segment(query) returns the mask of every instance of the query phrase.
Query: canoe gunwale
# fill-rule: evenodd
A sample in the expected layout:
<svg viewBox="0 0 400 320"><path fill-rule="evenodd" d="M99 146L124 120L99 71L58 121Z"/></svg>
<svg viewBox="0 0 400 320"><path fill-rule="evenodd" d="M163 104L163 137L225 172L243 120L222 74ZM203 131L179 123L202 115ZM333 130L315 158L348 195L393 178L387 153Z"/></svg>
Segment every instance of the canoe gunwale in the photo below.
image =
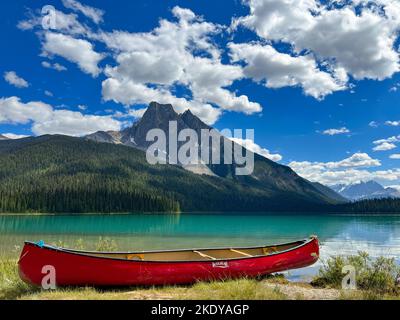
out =
<svg viewBox="0 0 400 320"><path fill-rule="evenodd" d="M202 263L206 263L224 261L236 261L252 259L257 259L284 254L291 251L297 250L305 246L314 241L318 241L318 237L312 236L310 238L292 242L273 245L248 247L221 247L211 248L167 250L146 251L126 252L108 252L88 251L76 250L51 246L46 244L42 246L34 242L29 241L25 241L25 245L31 245L42 249L60 252L67 254L80 256L102 260L114 260L135 263ZM113 255L130 255L152 253L188 252L210 250L225 250L236 249L240 250L251 249L257 249L280 246L293 245L297 243L301 243L288 249L270 253L266 255L259 255L230 258L217 258L214 260L132 260L123 258L102 256L96 256L96 254Z"/></svg>

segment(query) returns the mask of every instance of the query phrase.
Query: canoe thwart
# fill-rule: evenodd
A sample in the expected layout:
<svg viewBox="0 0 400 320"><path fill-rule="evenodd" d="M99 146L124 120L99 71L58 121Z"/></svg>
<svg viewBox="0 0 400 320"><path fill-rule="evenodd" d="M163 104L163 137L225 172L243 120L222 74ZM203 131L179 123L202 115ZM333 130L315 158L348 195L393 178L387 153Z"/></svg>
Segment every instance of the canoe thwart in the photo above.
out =
<svg viewBox="0 0 400 320"><path fill-rule="evenodd" d="M244 256L251 257L253 256L249 254L235 249L233 249L231 247L230 251L243 255Z"/></svg>
<svg viewBox="0 0 400 320"><path fill-rule="evenodd" d="M195 250L193 252L198 254L203 257L206 258L213 260L217 260L216 258L208 255L199 251Z"/></svg>

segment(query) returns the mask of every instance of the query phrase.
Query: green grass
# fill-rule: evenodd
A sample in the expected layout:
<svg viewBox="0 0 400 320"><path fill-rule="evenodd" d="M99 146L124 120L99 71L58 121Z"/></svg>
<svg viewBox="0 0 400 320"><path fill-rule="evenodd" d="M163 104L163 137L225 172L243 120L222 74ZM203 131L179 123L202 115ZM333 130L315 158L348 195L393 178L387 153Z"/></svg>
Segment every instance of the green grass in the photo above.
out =
<svg viewBox="0 0 400 320"><path fill-rule="evenodd" d="M20 296L19 299L40 300L144 300L148 299L161 300L169 299L182 300L283 300L287 297L277 289L266 288L262 283L255 280L241 279L235 280L205 283L200 283L190 286L173 286L144 288L136 287L132 288L112 289L80 288L63 288L53 291L41 291L33 292Z"/></svg>
<svg viewBox="0 0 400 320"><path fill-rule="evenodd" d="M0 300L11 299L16 299L21 296L35 292L37 292L39 289L29 285L23 282L19 277L17 267L17 260L8 258L0 258Z"/></svg>
<svg viewBox="0 0 400 320"><path fill-rule="evenodd" d="M268 288L260 281L249 279L238 279L240 280L222 281L207 283L200 283L196 284L188 290L186 298L190 299L201 300L285 300L286 296L277 289Z"/></svg>

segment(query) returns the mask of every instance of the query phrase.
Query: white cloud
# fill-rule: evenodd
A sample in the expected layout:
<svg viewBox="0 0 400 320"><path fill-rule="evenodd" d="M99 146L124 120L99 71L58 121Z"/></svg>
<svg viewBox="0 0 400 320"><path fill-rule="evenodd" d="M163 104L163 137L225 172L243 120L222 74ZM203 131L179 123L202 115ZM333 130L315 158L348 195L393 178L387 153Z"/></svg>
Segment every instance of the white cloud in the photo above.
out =
<svg viewBox="0 0 400 320"><path fill-rule="evenodd" d="M288 54L278 52L275 48L270 45L263 45L259 43L245 44L240 44L230 43L231 57L233 62L245 61L246 65L243 71L245 76L253 79L258 82L264 82L265 86L269 88L280 88L290 86L299 86L303 88L305 94L312 96L318 100L329 94L335 91L344 90L346 87L340 77L336 78L327 72L320 71L315 61L311 55L295 56Z"/></svg>
<svg viewBox="0 0 400 320"><path fill-rule="evenodd" d="M273 161L278 161L282 160L282 156L279 154L271 154L269 150L261 147L252 140L250 139L230 138L230 139L244 147L249 150Z"/></svg>
<svg viewBox="0 0 400 320"><path fill-rule="evenodd" d="M72 62L76 63L83 72L90 74L94 77L98 76L101 70L98 66L98 64L104 57L103 55L98 53L93 50L93 45L88 41L81 39L76 39L70 36L58 33L50 32L46 32L44 36L43 49L44 55L58 55Z"/></svg>
<svg viewBox="0 0 400 320"><path fill-rule="evenodd" d="M110 130L119 130L121 127L121 123L110 116L106 116L86 115L81 113L68 110L56 110L51 106L39 101L34 101L25 103L20 101L19 97L11 97L7 98L0 98L0 123L21 124L25 124L32 123L32 132L37 135L50 134L62 134L76 136L80 136L101 130L105 131Z"/></svg>
<svg viewBox="0 0 400 320"><path fill-rule="evenodd" d="M213 124L224 110L252 114L262 111L262 106L231 87L235 82L247 77L263 84L270 89L291 86L301 87L305 94L320 99L331 93L353 87L349 79L375 79L380 80L390 77L400 69L398 50L394 48L400 27L400 4L393 0L376 0L375 5L366 5L367 1L361 0L342 2L340 6L314 0L245 0L250 9L249 15L233 20L232 28L242 25L255 31L261 38L258 42L246 43L230 43L231 65L226 60L221 43L214 41L214 37L223 35L225 27L205 20L190 10L178 7L172 9L174 20L160 19L159 26L148 32L129 32L121 30L106 32L101 30L94 32L84 24L79 22L76 14L67 14L57 11L57 29L50 32L38 32L42 38L43 53L48 56L59 55L76 64L85 72L95 77L102 71L98 65L105 55L95 52L93 45L94 41L103 42L116 61L105 68L107 79L102 82L103 100L111 100L129 106L156 100L175 104L178 112L190 108L196 115L209 124ZM104 12L72 0L62 0L65 6L90 18L96 23L102 22ZM30 19L20 22L18 26L22 29L32 29L40 25L40 17L32 15ZM282 43L286 49L284 54L276 49L276 43ZM176 94L182 86L186 93L180 98Z"/></svg>
<svg viewBox="0 0 400 320"><path fill-rule="evenodd" d="M400 135L398 136L393 136L386 139L382 139L374 141L373 140L373 144L378 145L382 144L386 142L387 143L395 143L400 142Z"/></svg>
<svg viewBox="0 0 400 320"><path fill-rule="evenodd" d="M4 73L4 77L5 81L14 86L18 88L25 88L29 86L29 83L25 80L17 75L15 71L9 71Z"/></svg>
<svg viewBox="0 0 400 320"><path fill-rule="evenodd" d="M183 72L183 68L180 66L181 62L177 61L171 60L166 56L158 56L153 53L147 52L125 52L120 54L119 54L116 60L118 66L114 68L108 68L107 74L112 77L119 77L127 78L135 82L147 84L149 83L170 85L180 78Z"/></svg>
<svg viewBox="0 0 400 320"><path fill-rule="evenodd" d="M388 157L391 159L400 159L400 154L393 154Z"/></svg>
<svg viewBox="0 0 400 320"><path fill-rule="evenodd" d="M18 97L11 97L7 98L0 98L0 123L22 124L26 124L32 121L42 121L51 117L52 111L52 107L42 102L34 101L26 103L22 103Z"/></svg>
<svg viewBox="0 0 400 320"><path fill-rule="evenodd" d="M400 185L388 185L387 187L395 189L399 192L400 192Z"/></svg>
<svg viewBox="0 0 400 320"><path fill-rule="evenodd" d="M391 150L397 148L396 143L400 142L400 135L398 136L392 136L388 138L379 140L373 141L373 144L376 146L372 149L375 151L386 151Z"/></svg>
<svg viewBox="0 0 400 320"><path fill-rule="evenodd" d="M332 135L337 135L341 134L350 133L350 130L345 127L341 127L343 128L335 129L328 129L323 131L322 134L327 135L334 136Z"/></svg>
<svg viewBox="0 0 400 320"><path fill-rule="evenodd" d="M380 144L373 148L373 151L386 151L391 150L397 147L396 146L396 145L392 143L386 142L384 142Z"/></svg>
<svg viewBox="0 0 400 320"><path fill-rule="evenodd" d="M136 119L142 118L142 117L147 110L147 108L141 108L139 109L130 109L125 113L120 111L116 111L115 113L112 109L108 110L110 113L114 112L113 116L116 118L127 118L132 117Z"/></svg>
<svg viewBox="0 0 400 320"><path fill-rule="evenodd" d="M12 133L3 133L5 134L1 134L4 136L10 139L16 140L14 139L20 139L25 138L30 136L26 135L20 135Z"/></svg>
<svg viewBox="0 0 400 320"><path fill-rule="evenodd" d="M84 15L92 20L97 24L98 24L104 21L103 20L104 11L90 6L84 5L79 2L75 0L62 0L63 5L67 8L72 10L76 12L80 12Z"/></svg>
<svg viewBox="0 0 400 320"><path fill-rule="evenodd" d="M41 64L44 68L53 69L60 72L62 71L66 71L67 69L66 67L58 63L51 63L47 61L43 61Z"/></svg>
<svg viewBox="0 0 400 320"><path fill-rule="evenodd" d="M324 166L329 169L345 168L356 167L372 167L379 166L382 164L379 160L371 158L367 153L356 153L351 156L343 160L336 162L328 162L324 163Z"/></svg>
<svg viewBox="0 0 400 320"><path fill-rule="evenodd" d="M160 19L160 26L147 33L130 33L122 31L115 31L98 35L98 39L103 42L116 53L116 67L108 66L105 71L108 78L103 83L103 100L111 100L128 106L156 101L167 103L172 103L179 113L189 108L193 113L209 124L215 123L223 109L250 114L261 111L261 107L258 103L249 101L248 97L244 95L238 95L228 88L235 81L243 78L242 67L223 64L220 57L221 51L210 38L219 31L222 27L205 21L189 10L176 7L171 10L178 21L174 22ZM191 97L175 97L174 90L176 85L183 86L191 91Z"/></svg>
<svg viewBox="0 0 400 320"><path fill-rule="evenodd" d="M47 90L46 91L45 89L44 94L49 97L53 97L53 93L51 91Z"/></svg>
<svg viewBox="0 0 400 320"><path fill-rule="evenodd" d="M88 28L80 23L77 18L79 17L75 14L66 14L59 10L55 10L55 27L54 31L56 31L72 35L82 35L90 33ZM30 13L28 19L20 21L17 26L20 30L31 30L37 28L42 32L42 17L39 13L38 15Z"/></svg>
<svg viewBox="0 0 400 320"><path fill-rule="evenodd" d="M217 61L211 61L208 59L201 57L193 57L191 62L186 68L185 78L184 82L187 82L192 92L195 99L205 103L208 102L213 103L224 109L232 111L242 112L246 114L253 114L262 110L260 104L249 101L248 97L244 95L238 96L225 88L230 86L236 80L242 78L242 71L240 67L236 66L222 64Z"/></svg>
<svg viewBox="0 0 400 320"><path fill-rule="evenodd" d="M336 162L310 162L306 161L300 162L294 161L289 164L290 167L303 177L311 181L316 181L326 185L345 184L355 183L361 181L375 180L384 181L396 181L400 179L400 169L381 170L373 171L367 170L368 167L376 167L381 165L380 160L372 159L368 154L362 153L358 153L346 159Z"/></svg>
<svg viewBox="0 0 400 320"><path fill-rule="evenodd" d="M111 130L116 131L120 130L121 126L120 122L108 116L85 115L81 113L67 110L54 110L51 118L46 120L34 123L32 127L33 132L38 135L49 134L61 134L75 136L80 136L99 131L107 131Z"/></svg>
<svg viewBox="0 0 400 320"><path fill-rule="evenodd" d="M102 82L102 94L105 101L113 100L114 102L121 103L127 106L137 104L146 104L150 101L156 101L163 104L171 103L179 114L181 113L188 109L189 109L207 123L211 124L215 122L221 114L221 110L213 107L209 104L204 104L194 100L189 100L185 98L179 98L171 94L169 90L161 88L158 89L149 87L145 85L136 83L130 80L122 81L116 79L110 78Z"/></svg>
<svg viewBox="0 0 400 320"><path fill-rule="evenodd" d="M350 74L357 80L366 79L373 79L382 80L390 77L400 69L398 53L395 44L400 24L400 3L395 0L377 0L372 3L362 0L341 2L339 7L334 5L330 2L324 3L314 0L249 0L245 2L250 8L249 15L234 20L232 28L242 25L253 30L262 38L268 41L284 42L292 46L294 53L299 53L305 50L314 55L315 59L326 66L334 74L339 68L343 80Z"/></svg>
<svg viewBox="0 0 400 320"><path fill-rule="evenodd" d="M370 127L377 128L379 126L378 122L374 121L371 121L369 124Z"/></svg>
<svg viewBox="0 0 400 320"><path fill-rule="evenodd" d="M389 126L400 126L400 121L386 121L385 124Z"/></svg>
<svg viewBox="0 0 400 320"><path fill-rule="evenodd" d="M147 108L143 108L139 109L133 109L129 110L129 115L133 116L135 118L141 118L144 114L146 112Z"/></svg>

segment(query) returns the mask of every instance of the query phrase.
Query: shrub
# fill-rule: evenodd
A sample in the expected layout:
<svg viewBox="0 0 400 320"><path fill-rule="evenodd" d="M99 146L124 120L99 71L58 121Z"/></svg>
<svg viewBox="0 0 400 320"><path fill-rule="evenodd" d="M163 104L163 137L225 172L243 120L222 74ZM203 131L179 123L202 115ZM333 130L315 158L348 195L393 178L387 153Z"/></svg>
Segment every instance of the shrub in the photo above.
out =
<svg viewBox="0 0 400 320"><path fill-rule="evenodd" d="M341 288L342 280L344 276L342 272L343 266L350 265L354 267L356 271L356 283L357 289L369 291L373 294L400 294L400 288L398 284L398 280L400 273L400 269L393 258L380 257L376 259L372 259L366 252L359 252L358 255L345 257L343 256L332 257L323 262L323 266L320 268L318 276L312 281L312 285L336 288Z"/></svg>

